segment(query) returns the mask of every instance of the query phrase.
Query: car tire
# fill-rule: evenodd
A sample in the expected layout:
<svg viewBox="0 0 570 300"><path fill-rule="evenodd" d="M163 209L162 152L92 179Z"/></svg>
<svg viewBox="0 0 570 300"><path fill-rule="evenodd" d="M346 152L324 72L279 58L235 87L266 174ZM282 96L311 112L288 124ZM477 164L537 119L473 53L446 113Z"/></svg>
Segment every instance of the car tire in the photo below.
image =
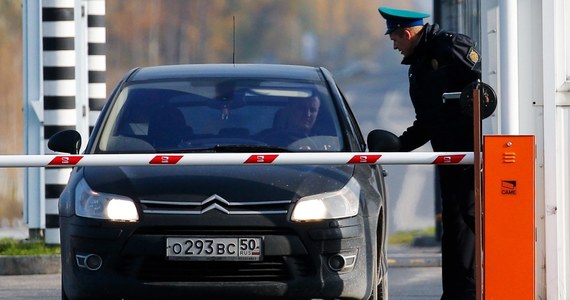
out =
<svg viewBox="0 0 570 300"><path fill-rule="evenodd" d="M373 285L372 288L372 293L368 300L388 300L388 273L381 274L380 267L380 263L378 259L375 265L376 267ZM380 278L381 275L381 280Z"/></svg>
<svg viewBox="0 0 570 300"><path fill-rule="evenodd" d="M372 286L372 293L368 300L388 300L388 271L384 270L382 261L384 248L383 239L381 234L376 237L376 251L374 261L374 270L373 268L374 280Z"/></svg>
<svg viewBox="0 0 570 300"><path fill-rule="evenodd" d="M378 297L379 296L378 291L379 293L379 283L380 267L381 269L380 263L380 259L381 255L380 250L380 240L378 236L376 236L376 244L372 264L373 267L372 272L373 275L371 285L372 291L370 296L367 300L374 300L383 299Z"/></svg>
<svg viewBox="0 0 570 300"><path fill-rule="evenodd" d="M68 300L71 299L67 297L69 296L67 296L63 285L63 281L61 287L61 299L64 300Z"/></svg>
<svg viewBox="0 0 570 300"><path fill-rule="evenodd" d="M378 295L377 299L380 300L387 300L389 299L388 292L388 272L384 273L380 282L377 289Z"/></svg>

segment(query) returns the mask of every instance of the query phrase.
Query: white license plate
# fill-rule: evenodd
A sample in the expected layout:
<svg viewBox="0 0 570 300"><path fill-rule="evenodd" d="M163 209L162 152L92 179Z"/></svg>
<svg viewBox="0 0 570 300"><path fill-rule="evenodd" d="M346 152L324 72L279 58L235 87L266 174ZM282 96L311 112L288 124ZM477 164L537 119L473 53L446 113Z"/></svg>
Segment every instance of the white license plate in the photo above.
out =
<svg viewBox="0 0 570 300"><path fill-rule="evenodd" d="M166 240L166 258L170 260L215 260L238 261L260 261L262 258L262 239L258 237L169 237Z"/></svg>

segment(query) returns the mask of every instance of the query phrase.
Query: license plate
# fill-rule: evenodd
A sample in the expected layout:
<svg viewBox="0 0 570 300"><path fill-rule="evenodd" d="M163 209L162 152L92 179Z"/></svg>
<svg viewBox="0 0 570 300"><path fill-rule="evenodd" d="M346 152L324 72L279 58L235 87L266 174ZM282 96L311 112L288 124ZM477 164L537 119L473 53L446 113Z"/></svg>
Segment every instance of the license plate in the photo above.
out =
<svg viewBox="0 0 570 300"><path fill-rule="evenodd" d="M214 260L237 261L260 261L262 258L262 239L258 237L169 237L166 240L166 258L170 260Z"/></svg>

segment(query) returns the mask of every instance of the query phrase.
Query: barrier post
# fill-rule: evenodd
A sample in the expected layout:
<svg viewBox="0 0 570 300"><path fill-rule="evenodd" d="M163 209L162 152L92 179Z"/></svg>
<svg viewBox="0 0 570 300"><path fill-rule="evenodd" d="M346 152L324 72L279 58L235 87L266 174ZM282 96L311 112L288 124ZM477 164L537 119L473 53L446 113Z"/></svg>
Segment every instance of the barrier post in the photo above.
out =
<svg viewBox="0 0 570 300"><path fill-rule="evenodd" d="M535 291L535 242L536 238L534 218L535 193L534 184L535 141L533 136L520 136L499 135L484 137L484 201L484 295L486 299L534 299Z"/></svg>
<svg viewBox="0 0 570 300"><path fill-rule="evenodd" d="M477 85L473 90L473 122L474 132L473 136L474 146L474 164L473 168L474 172L474 191L475 213L475 262L476 300L484 299L483 290L483 280L482 276L483 272L482 249L483 240L482 231L483 222L482 217L482 183L481 144L481 118L480 101L481 92L479 89L482 85Z"/></svg>

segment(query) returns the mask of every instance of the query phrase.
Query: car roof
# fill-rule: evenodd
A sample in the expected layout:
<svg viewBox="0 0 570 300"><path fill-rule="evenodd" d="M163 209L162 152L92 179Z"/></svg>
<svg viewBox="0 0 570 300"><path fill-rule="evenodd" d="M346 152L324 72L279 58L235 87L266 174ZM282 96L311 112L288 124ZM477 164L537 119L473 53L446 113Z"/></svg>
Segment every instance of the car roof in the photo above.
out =
<svg viewBox="0 0 570 300"><path fill-rule="evenodd" d="M196 77L209 77L258 78L293 79L302 80L319 81L323 79L320 69L317 67L293 65L263 64L187 64L185 65L169 65L145 67L139 68L129 79L129 81L139 81L169 79Z"/></svg>

